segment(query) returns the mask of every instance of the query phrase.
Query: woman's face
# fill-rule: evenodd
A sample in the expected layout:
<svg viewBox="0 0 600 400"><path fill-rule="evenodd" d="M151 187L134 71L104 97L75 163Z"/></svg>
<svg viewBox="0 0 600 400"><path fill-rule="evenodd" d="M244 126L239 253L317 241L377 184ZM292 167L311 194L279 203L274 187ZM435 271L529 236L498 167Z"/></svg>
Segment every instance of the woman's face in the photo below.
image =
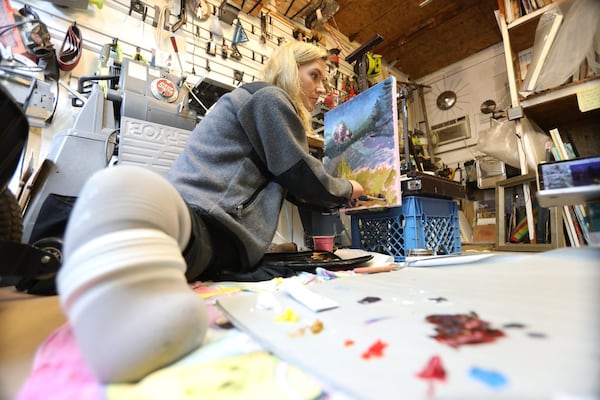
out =
<svg viewBox="0 0 600 400"><path fill-rule="evenodd" d="M325 72L326 68L325 60L319 59L307 63L301 64L298 68L301 91L301 98L304 105L309 112L312 112L320 96L325 93L324 81L326 78Z"/></svg>

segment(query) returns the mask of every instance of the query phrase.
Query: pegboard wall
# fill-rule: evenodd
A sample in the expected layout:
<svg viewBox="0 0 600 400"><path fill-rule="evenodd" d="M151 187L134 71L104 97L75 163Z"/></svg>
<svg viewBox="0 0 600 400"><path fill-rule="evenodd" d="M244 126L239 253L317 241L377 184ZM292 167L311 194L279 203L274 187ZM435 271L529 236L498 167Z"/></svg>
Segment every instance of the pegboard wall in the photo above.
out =
<svg viewBox="0 0 600 400"><path fill-rule="evenodd" d="M83 35L83 54L78 66L67 74L63 73L61 80L66 81L74 88L73 81L82 76L93 75L97 72L99 56L103 46L117 39L125 58L131 58L137 53L149 61L154 57L157 66L168 68L175 74L181 74L179 63L170 40L171 35L175 37L180 57L188 83L194 84L206 77L231 86L260 79L263 66L273 49L283 42L294 40L294 31L301 27L288 20L261 10L256 17L240 11L231 24L218 19L220 2L215 1L201 2L206 4L205 10L194 12L189 4L196 3L189 1L186 10L186 22L173 33L173 27L180 19L180 2L138 1L129 2L105 0L101 9L91 4L84 9L60 6L47 1L31 1L27 2L48 27L55 49L59 49L70 25L75 22ZM327 49L341 47L340 64L338 68L332 66L329 71L332 76L339 72L333 88L338 88L337 82L343 82L344 78L353 76L353 67L343 61L343 57L359 45L351 43L342 35L335 32L335 37L328 33L319 34L319 44ZM239 21L248 40L237 45L241 59L231 57L232 42ZM21 8L25 2L12 0L11 5L15 8ZM229 50L224 58L222 50L225 45ZM221 37L214 34L215 28L223 33ZM211 55L209 49L215 51Z"/></svg>

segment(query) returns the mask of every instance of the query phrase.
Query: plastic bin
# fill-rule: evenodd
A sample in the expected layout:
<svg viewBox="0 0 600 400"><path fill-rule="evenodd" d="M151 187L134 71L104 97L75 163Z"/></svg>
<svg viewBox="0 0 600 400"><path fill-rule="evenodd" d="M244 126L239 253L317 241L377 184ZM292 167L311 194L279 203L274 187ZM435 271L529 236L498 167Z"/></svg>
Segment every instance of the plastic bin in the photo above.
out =
<svg viewBox="0 0 600 400"><path fill-rule="evenodd" d="M460 229L457 203L452 200L414 196L408 196L403 198L401 207L388 208L382 211L354 211L351 215L351 225L352 247L393 256L396 262L404 261L408 250L413 248L434 250L438 254L459 254L462 250L461 246Z"/></svg>

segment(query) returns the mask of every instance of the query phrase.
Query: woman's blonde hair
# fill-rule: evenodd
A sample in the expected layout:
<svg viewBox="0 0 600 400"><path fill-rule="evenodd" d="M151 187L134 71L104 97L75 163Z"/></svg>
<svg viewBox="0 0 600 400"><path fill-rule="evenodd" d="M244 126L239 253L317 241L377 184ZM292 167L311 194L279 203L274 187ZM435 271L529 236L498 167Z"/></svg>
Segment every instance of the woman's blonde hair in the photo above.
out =
<svg viewBox="0 0 600 400"><path fill-rule="evenodd" d="M289 94L298 111L298 114L304 125L307 133L312 133L311 115L304 105L301 98L301 89L298 71L298 66L307 63L320 59L326 60L328 55L326 50L315 45L299 41L292 41L284 44L276 48L266 63L263 72L264 76L264 80L281 88Z"/></svg>

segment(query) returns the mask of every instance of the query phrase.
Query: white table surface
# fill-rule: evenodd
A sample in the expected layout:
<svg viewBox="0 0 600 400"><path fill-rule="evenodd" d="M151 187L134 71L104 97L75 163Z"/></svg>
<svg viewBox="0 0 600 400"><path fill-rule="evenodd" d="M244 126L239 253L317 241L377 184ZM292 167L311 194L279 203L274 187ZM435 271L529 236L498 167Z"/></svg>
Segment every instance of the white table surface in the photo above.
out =
<svg viewBox="0 0 600 400"><path fill-rule="evenodd" d="M600 398L600 248L564 248L543 253L495 255L478 261L441 266L404 268L398 271L336 279L308 287L313 291L336 301L341 305L336 309L314 313L284 293L274 294L281 308L266 310L257 307L257 293L220 298L218 304L236 325L254 337L267 349L318 377L328 386L353 398L376 399L400 398L415 399L428 397L428 383L416 376L434 355L439 356L447 373L446 382L434 384L435 398L446 399L593 399ZM495 342L452 348L431 338L435 327L424 319L429 315L468 313L472 311L507 335ZM472 367L500 373L508 382L502 387L495 387L469 376ZM365 360L360 355L378 339L388 344L382 357ZM316 334L293 335L301 328L319 319L324 324L323 332ZM289 306L301 319L295 323L276 322L275 318ZM382 301L360 305L357 301L367 296L378 296ZM511 323L523 324L524 328L504 328ZM353 346L345 346L347 340L355 341ZM432 301L441 296L448 301Z"/></svg>

